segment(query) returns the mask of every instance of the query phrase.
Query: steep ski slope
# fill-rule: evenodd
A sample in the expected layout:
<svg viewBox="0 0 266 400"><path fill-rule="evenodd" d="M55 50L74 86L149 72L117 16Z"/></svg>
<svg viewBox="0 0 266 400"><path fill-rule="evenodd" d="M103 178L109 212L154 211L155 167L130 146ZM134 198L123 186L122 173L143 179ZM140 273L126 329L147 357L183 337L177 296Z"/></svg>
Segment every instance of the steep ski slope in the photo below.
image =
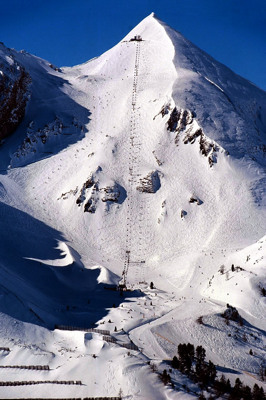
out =
<svg viewBox="0 0 266 400"><path fill-rule="evenodd" d="M152 15L144 20L113 48L97 58L72 68L55 68L45 61L25 53L8 50L31 76L31 96L24 119L14 135L1 146L1 273L2 312L19 319L50 327L57 323L87 327L104 322L100 320L107 314L118 324L121 310L109 308L124 301L118 293L104 290L104 286L121 281L137 290L139 282L152 281L164 293L157 303L157 315L152 308L145 312L137 303L142 295L136 291L131 293L133 321L125 317L123 327L140 347L139 338L144 337L143 352L149 359L171 357L173 349L166 349L164 344L150 339L163 335L176 345L173 335L184 341L177 327L182 321L185 330L199 329L193 321L201 314L211 315L221 309L226 302L245 310L245 319L253 326L263 330L264 302L260 292L265 274L265 246L258 244L265 233L265 118L266 97L265 93L214 60ZM222 333L210 354L219 365L225 364L237 370L238 366L230 361L230 352L221 353ZM256 373L257 364L251 368L249 359L238 368ZM206 333L200 329L193 339L198 345ZM238 262L243 272L230 273L231 265ZM131 393L128 378L124 377L126 392ZM246 267L247 251L254 262ZM136 35L141 35L142 41L130 40ZM141 286L148 302L147 286ZM221 265L225 265L227 275L220 272ZM213 347L212 338L204 344ZM150 327L145 320L156 320ZM255 262L258 253L259 269Z"/></svg>

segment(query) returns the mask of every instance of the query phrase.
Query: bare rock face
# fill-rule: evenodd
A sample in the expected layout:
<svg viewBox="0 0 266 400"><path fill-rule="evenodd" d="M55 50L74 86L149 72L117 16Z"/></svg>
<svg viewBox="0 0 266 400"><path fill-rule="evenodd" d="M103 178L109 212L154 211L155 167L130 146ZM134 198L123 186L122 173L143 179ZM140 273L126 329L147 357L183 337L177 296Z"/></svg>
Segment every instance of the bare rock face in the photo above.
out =
<svg viewBox="0 0 266 400"><path fill-rule="evenodd" d="M188 110L178 110L175 106L171 113L167 123L167 129L172 132L176 132L178 134L182 131L186 129L188 125L190 125L193 121L193 114ZM176 138L177 140L177 135Z"/></svg>
<svg viewBox="0 0 266 400"><path fill-rule="evenodd" d="M100 186L99 182L93 182L93 180L89 180L85 183L92 188L91 192L84 206L84 212L96 213L97 205L100 200L106 204L107 210L109 210L110 205L114 203L122 204L126 197L126 192L124 188L117 183L111 186L101 187Z"/></svg>
<svg viewBox="0 0 266 400"><path fill-rule="evenodd" d="M160 179L158 171L152 171L145 177L141 179L140 180L140 185L136 187L139 192L148 193L155 193L160 189L161 185Z"/></svg>
<svg viewBox="0 0 266 400"><path fill-rule="evenodd" d="M76 200L76 204L80 205L85 201L86 197L86 190L89 189L95 185L96 185L96 183L92 174L83 185L80 191L80 193L77 199Z"/></svg>
<svg viewBox="0 0 266 400"><path fill-rule="evenodd" d="M1 44L0 53L0 140L1 140L13 133L24 117L26 105L30 95L29 86L31 79L29 75L25 70L18 62L14 60L10 51Z"/></svg>
<svg viewBox="0 0 266 400"><path fill-rule="evenodd" d="M84 207L84 212L86 212L95 213L96 209L96 207L97 199L93 196L91 196L85 204Z"/></svg>
<svg viewBox="0 0 266 400"><path fill-rule="evenodd" d="M177 109L177 107L174 107L166 124L169 131L176 133L175 140L175 144L178 145L181 138L182 138L184 144L193 144L197 142L199 145L199 149L200 153L208 159L209 166L212 167L217 161L217 152L219 151L219 147L211 140L204 134L203 129L199 127L194 115L191 111L187 110Z"/></svg>
<svg viewBox="0 0 266 400"><path fill-rule="evenodd" d="M187 214L187 211L186 211L182 209L180 215L182 220Z"/></svg>
<svg viewBox="0 0 266 400"><path fill-rule="evenodd" d="M108 186L104 188L101 189L101 192L105 195L101 198L102 202L113 202L118 203L120 198L121 192L121 190L119 190L119 186L116 184L113 186Z"/></svg>
<svg viewBox="0 0 266 400"><path fill-rule="evenodd" d="M164 104L161 109L159 113L158 114L154 116L153 120L155 120L158 115L161 115L162 117L162 118L170 112L171 108L170 104L168 103L166 104Z"/></svg>
<svg viewBox="0 0 266 400"><path fill-rule="evenodd" d="M190 203L197 203L195 204L199 205L203 204L203 201L198 198L198 197L194 195L190 197L189 202Z"/></svg>
<svg viewBox="0 0 266 400"><path fill-rule="evenodd" d="M99 175L102 171L102 168L99 166L95 171L95 172L90 174L90 175L79 191L79 194L76 200L76 204L79 206L83 206L84 212L95 213L98 206L100 200L106 204L107 209L109 209L109 206L114 203L122 204L127 197L126 190L120 185L116 181L114 184L103 187L100 182Z"/></svg>
<svg viewBox="0 0 266 400"><path fill-rule="evenodd" d="M35 160L36 155L47 154L53 152L53 145L60 143L60 138L64 135L69 135L76 134L78 135L83 134L85 129L83 125L79 123L73 118L72 123L64 124L62 119L57 117L44 125L44 126L37 128L34 121L31 121L27 127L26 136L21 144L13 154L11 158L11 163L12 167L14 167L23 164L23 162L27 162Z"/></svg>

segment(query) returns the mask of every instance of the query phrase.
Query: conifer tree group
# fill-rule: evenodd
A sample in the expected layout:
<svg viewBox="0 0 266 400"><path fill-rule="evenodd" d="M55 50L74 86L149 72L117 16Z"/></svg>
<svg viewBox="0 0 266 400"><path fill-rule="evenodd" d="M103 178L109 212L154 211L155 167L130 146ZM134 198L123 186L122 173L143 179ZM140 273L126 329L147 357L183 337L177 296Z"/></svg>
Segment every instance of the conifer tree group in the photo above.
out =
<svg viewBox="0 0 266 400"><path fill-rule="evenodd" d="M212 361L206 362L206 350L201 346L197 346L195 349L193 344L188 343L186 344L178 344L177 356L174 356L172 362L172 367L179 370L182 373L186 375L202 389L211 391L215 399L226 395L227 400L266 400L265 394L263 388L255 384L252 391L249 386L243 384L239 378L235 379L235 384L233 387L229 380L226 380L224 375L221 375L220 379L217 379L217 373L216 368ZM205 396L201 393L198 399L205 400Z"/></svg>

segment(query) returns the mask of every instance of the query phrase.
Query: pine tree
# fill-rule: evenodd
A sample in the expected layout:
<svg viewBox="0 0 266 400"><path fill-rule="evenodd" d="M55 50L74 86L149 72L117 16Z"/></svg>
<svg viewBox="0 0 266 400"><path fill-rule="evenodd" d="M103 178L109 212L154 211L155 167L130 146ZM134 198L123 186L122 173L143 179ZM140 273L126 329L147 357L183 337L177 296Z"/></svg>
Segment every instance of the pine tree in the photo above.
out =
<svg viewBox="0 0 266 400"><path fill-rule="evenodd" d="M228 391L227 383L224 375L222 374L220 378L220 380L216 380L214 386L216 395L219 397L225 393L229 392ZM231 384L230 387L231 389Z"/></svg>
<svg viewBox="0 0 266 400"><path fill-rule="evenodd" d="M197 346L196 351L196 366L195 368L196 372L196 376L199 381L201 381L202 378L203 366L205 359L206 353L205 349L201 346Z"/></svg>
<svg viewBox="0 0 266 400"><path fill-rule="evenodd" d="M195 353L194 349L194 345L193 345L189 343L187 344L179 344L178 347L178 354L180 365L179 367L181 372L185 372L183 373L189 374L191 370L193 359L194 361L194 353Z"/></svg>
<svg viewBox="0 0 266 400"><path fill-rule="evenodd" d="M243 385L240 379L238 377L235 381L235 383L234 387L233 387L230 395L229 400L237 400L242 398L242 395Z"/></svg>
<svg viewBox="0 0 266 400"><path fill-rule="evenodd" d="M204 361L206 356L206 352L204 348L201 346L197 346L196 351L196 358L198 363L202 364Z"/></svg>
<svg viewBox="0 0 266 400"><path fill-rule="evenodd" d="M180 365L179 361L176 356L174 356L172 362L172 367L176 369L179 369Z"/></svg>
<svg viewBox="0 0 266 400"><path fill-rule="evenodd" d="M171 382L171 379L169 373L168 375L166 369L164 369L163 374L162 372L161 378L164 384L165 385L166 385Z"/></svg>
<svg viewBox="0 0 266 400"><path fill-rule="evenodd" d="M253 388L252 395L252 400L265 400L265 396L264 391L262 387L260 389L259 386L256 384L255 383Z"/></svg>
<svg viewBox="0 0 266 400"><path fill-rule="evenodd" d="M242 390L242 392L243 400L252 400L252 396L251 389L249 386L244 386Z"/></svg>
<svg viewBox="0 0 266 400"><path fill-rule="evenodd" d="M215 365L210 361L209 361L208 365L207 370L209 381L213 383L215 379L217 374Z"/></svg>

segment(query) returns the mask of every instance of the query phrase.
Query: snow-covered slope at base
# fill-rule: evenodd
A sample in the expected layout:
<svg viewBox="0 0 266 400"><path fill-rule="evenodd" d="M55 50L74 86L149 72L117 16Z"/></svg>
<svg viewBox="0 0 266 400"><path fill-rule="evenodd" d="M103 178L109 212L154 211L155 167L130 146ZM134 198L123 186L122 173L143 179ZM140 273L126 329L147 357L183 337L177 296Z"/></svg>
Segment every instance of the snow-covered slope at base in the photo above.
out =
<svg viewBox="0 0 266 400"><path fill-rule="evenodd" d="M188 341L206 347L208 357L232 378L238 370L247 383L252 384L256 381L263 355L265 320L262 290L265 286L265 174L266 96L264 92L214 60L159 20L152 14L144 20L119 43L101 56L76 67L57 69L47 62L24 52L8 51L31 76L31 97L27 105L25 117L14 135L8 138L0 147L0 213L1 338L2 344L13 348L10 354L0 354L0 365L49 364L53 372L19 372L20 380L42 377L82 380L86 386L65 388L50 386L34 387L34 396L116 396L121 386L124 393L135 399L183 399L195 396L184 391L185 378L176 373L174 379L176 390L165 388L146 363L155 359L160 371L167 366L162 360L174 356L178 343ZM108 329L122 342L132 340L141 349L128 356L126 349L104 341L99 334L47 331L57 324ZM248 340L243 344L234 326L227 327L220 316L226 303L236 306L245 320L243 333ZM32 388L0 388L0 396L29 396ZM123 277L132 290L124 298L111 288ZM2 380L15 380L11 370L4 369ZM152 291L145 285L139 282L154 282L157 289ZM246 355L250 348L256 349L256 359ZM136 35L141 35L143 41L130 41ZM197 324L196 319L203 315L204 325ZM258 336L257 343L253 342L252 335Z"/></svg>

